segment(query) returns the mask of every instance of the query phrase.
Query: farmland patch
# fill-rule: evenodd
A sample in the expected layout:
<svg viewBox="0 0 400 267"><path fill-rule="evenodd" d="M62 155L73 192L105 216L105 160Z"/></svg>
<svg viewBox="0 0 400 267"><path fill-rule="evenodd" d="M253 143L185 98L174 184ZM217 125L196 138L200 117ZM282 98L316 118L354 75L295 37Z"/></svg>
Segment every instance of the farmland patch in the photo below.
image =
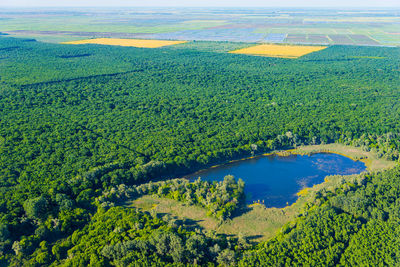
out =
<svg viewBox="0 0 400 267"><path fill-rule="evenodd" d="M95 44L110 45L125 46L145 48L155 48L172 45L177 44L185 43L187 41L178 41L160 40L156 40L134 39L127 39L105 38L97 38L95 39L91 39L75 41L67 42L63 42L63 44Z"/></svg>
<svg viewBox="0 0 400 267"><path fill-rule="evenodd" d="M229 53L255 55L271 57L290 58L297 58L304 55L314 52L322 50L326 48L326 46L305 46L283 45L270 45L264 44L232 51Z"/></svg>
<svg viewBox="0 0 400 267"><path fill-rule="evenodd" d="M353 45L355 44L353 40L348 37L347 35L341 34L332 34L328 37L335 43L333 44L348 45Z"/></svg>
<svg viewBox="0 0 400 267"><path fill-rule="evenodd" d="M363 45L379 45L381 44L365 35L350 35L348 36L358 44Z"/></svg>

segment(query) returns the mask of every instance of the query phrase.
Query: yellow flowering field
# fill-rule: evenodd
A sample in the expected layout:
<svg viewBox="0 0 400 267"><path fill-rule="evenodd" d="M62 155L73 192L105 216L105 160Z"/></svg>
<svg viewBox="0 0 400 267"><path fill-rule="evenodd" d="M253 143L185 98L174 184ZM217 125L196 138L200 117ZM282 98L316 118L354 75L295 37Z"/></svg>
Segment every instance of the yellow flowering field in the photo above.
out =
<svg viewBox="0 0 400 267"><path fill-rule="evenodd" d="M180 41L158 40L154 40L134 39L130 39L108 38L97 38L95 39L90 39L74 41L64 42L61 44L93 44L112 45L125 46L145 48L155 48L172 45L184 43L187 41Z"/></svg>
<svg viewBox="0 0 400 267"><path fill-rule="evenodd" d="M244 54L264 56L269 57L292 58L297 58L301 56L327 48L327 46L311 46L289 45L261 44L263 45L258 45L251 47L231 51L228 53L240 54Z"/></svg>

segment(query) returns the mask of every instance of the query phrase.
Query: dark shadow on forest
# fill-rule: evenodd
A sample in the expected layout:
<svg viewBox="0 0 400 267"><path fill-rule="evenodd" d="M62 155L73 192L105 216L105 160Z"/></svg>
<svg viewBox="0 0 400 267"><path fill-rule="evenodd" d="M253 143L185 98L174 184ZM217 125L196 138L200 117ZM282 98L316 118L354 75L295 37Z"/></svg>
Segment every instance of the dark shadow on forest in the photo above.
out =
<svg viewBox="0 0 400 267"><path fill-rule="evenodd" d="M71 55L62 55L58 57L66 59L71 58L77 58L90 56L93 54L87 53L83 54Z"/></svg>

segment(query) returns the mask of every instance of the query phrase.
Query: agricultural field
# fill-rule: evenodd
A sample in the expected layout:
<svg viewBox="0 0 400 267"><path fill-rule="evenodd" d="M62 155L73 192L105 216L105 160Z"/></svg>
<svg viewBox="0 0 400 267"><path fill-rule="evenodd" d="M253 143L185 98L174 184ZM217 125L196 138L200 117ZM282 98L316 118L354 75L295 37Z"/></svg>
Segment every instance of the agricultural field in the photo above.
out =
<svg viewBox="0 0 400 267"><path fill-rule="evenodd" d="M323 35L314 34L312 35L308 35L308 39L307 39L309 43L314 44L330 44L330 41L327 36Z"/></svg>
<svg viewBox="0 0 400 267"><path fill-rule="evenodd" d="M332 35L328 35L328 36L333 42L337 44L348 45L353 45L355 44L353 40L347 35L339 34L330 34Z"/></svg>
<svg viewBox="0 0 400 267"><path fill-rule="evenodd" d="M324 46L304 46L282 45L274 45L262 44L264 45L259 45L232 51L229 53L237 54L241 54L254 55L270 57L287 58L297 58L313 52L319 51L328 47Z"/></svg>
<svg viewBox="0 0 400 267"><path fill-rule="evenodd" d="M285 39L287 36L287 34L275 33L272 33L268 34L264 40L265 42L272 43L282 43Z"/></svg>
<svg viewBox="0 0 400 267"><path fill-rule="evenodd" d="M154 40L132 39L126 39L106 38L98 38L94 39L90 39L82 40L77 41L63 42L63 44L76 44L74 45L83 44L96 44L109 45L126 46L130 47L149 48L157 48L172 45L185 43L185 41L180 41L158 40Z"/></svg>
<svg viewBox="0 0 400 267"><path fill-rule="evenodd" d="M307 41L307 35L303 34L288 34L285 40L285 42L290 43L299 43L297 44L306 43Z"/></svg>
<svg viewBox="0 0 400 267"><path fill-rule="evenodd" d="M379 45L379 43L375 40L374 40L367 36L363 35L354 34L349 36L354 42L355 43L361 44L364 45Z"/></svg>
<svg viewBox="0 0 400 267"><path fill-rule="evenodd" d="M327 45L325 44L380 46L400 46L400 21L399 10L346 10L321 9L299 10L263 8L238 10L234 8L193 9L189 8L183 9L178 8L162 9L137 8L113 9L88 9L50 10L46 9L24 10L12 10L13 12L0 11L0 32L17 37L31 38L47 42L73 41L91 38L120 38L198 41L221 41L242 42L314 44Z"/></svg>

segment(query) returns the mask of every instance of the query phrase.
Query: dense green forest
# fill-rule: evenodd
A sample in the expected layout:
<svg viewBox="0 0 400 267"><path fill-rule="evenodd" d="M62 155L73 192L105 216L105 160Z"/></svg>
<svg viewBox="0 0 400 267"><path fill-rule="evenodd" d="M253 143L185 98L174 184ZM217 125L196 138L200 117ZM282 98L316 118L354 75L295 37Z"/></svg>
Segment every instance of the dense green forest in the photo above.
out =
<svg viewBox="0 0 400 267"><path fill-rule="evenodd" d="M272 150L290 148L300 145L337 142L359 146L389 159L398 161L400 120L400 48L333 46L294 60L229 54L211 51L219 43L202 43L199 50L194 44L186 47L147 49L93 45L76 46L40 43L33 40L0 37L0 258L5 265L93 265L164 264L279 265L326 265L364 263L384 261L390 265L398 263L398 239L399 169L367 175L361 184L349 185L334 192L322 192L304 215L272 240L249 248L246 240L195 232L172 225L155 216L121 206L104 208L98 199L111 189L119 190L121 186L139 186L150 181L174 177L232 159ZM166 248L172 243L177 250L171 251L156 246L155 239L164 239ZM238 190L229 191L227 197L240 198L242 185L238 182ZM203 199L194 197L192 203L206 207ZM211 191L217 186L207 182L204 187Z"/></svg>

